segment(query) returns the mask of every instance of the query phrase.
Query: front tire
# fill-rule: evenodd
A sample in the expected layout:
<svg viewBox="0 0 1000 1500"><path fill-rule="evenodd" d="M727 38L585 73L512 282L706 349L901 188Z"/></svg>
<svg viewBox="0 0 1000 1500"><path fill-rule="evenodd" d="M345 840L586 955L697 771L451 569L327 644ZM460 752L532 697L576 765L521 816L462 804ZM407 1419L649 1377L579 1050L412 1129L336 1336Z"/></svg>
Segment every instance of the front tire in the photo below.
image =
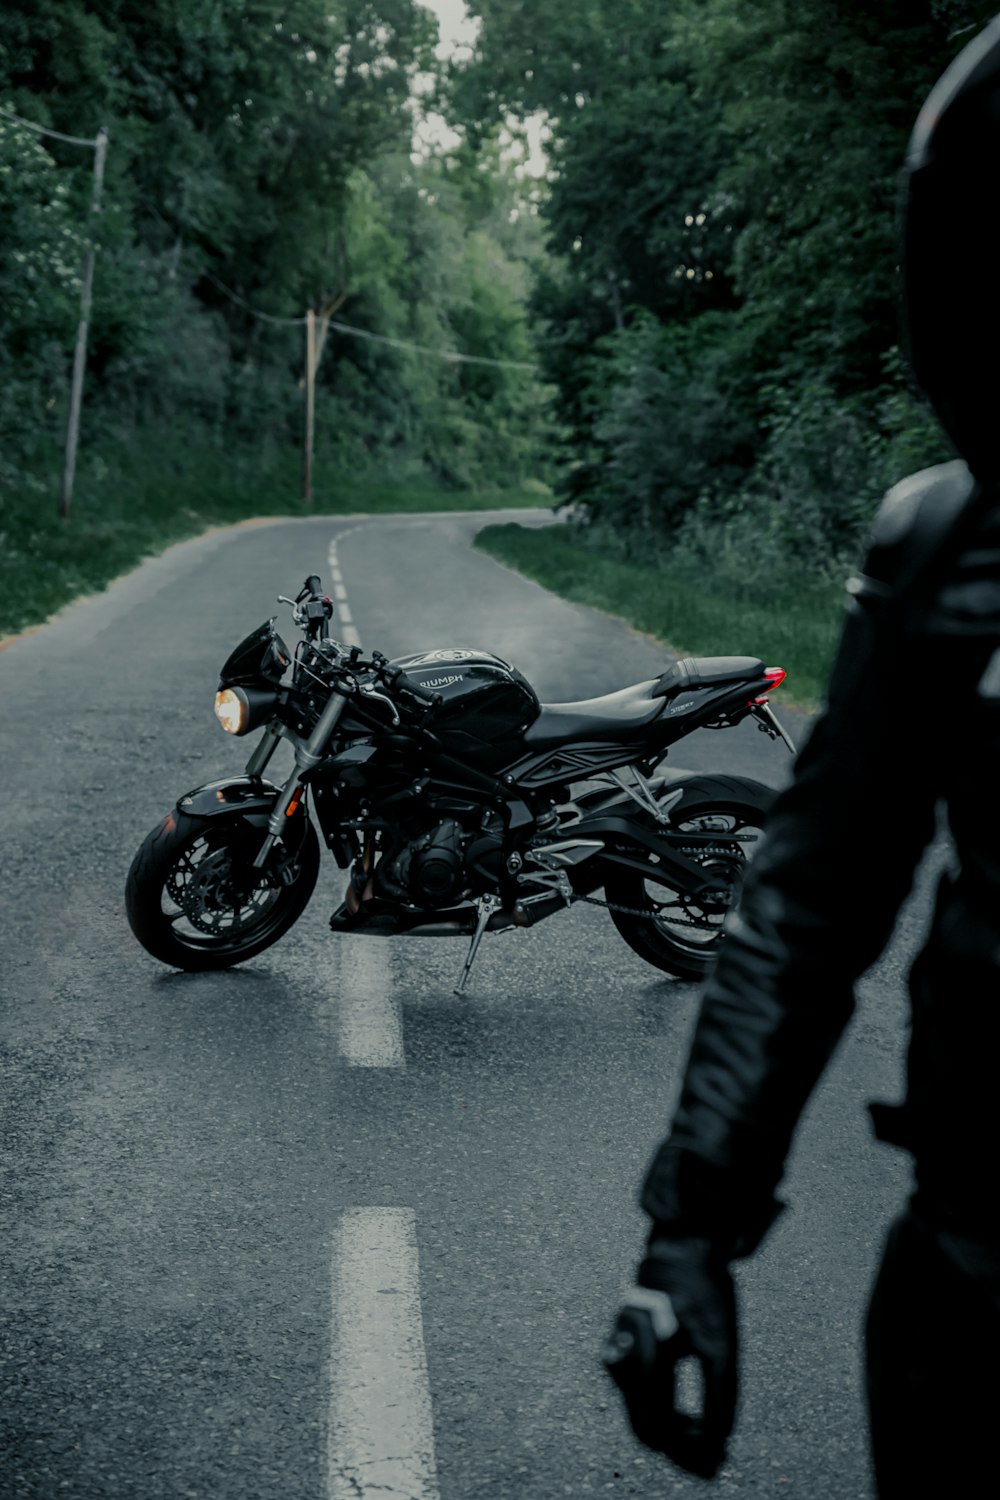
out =
<svg viewBox="0 0 1000 1500"><path fill-rule="evenodd" d="M127 876L125 895L126 911L131 930L148 953L170 966L189 971L220 970L250 959L277 941L301 915L315 887L319 868L319 843L314 829L303 809L298 816L300 843L293 853L284 852L277 863L258 873L252 863L267 831L248 824L241 814L206 819L188 816L175 809L141 844Z"/></svg>
<svg viewBox="0 0 1000 1500"><path fill-rule="evenodd" d="M738 900L745 869L761 837L765 816L775 793L762 784L745 778L706 776L689 786L671 813L670 831L697 835L687 852L715 879L723 881L728 888L723 896L701 903L628 869L610 873L604 889L609 904L630 908L630 913L610 911L615 927L631 949L657 969L687 981L700 981L709 973L722 943L725 914Z"/></svg>

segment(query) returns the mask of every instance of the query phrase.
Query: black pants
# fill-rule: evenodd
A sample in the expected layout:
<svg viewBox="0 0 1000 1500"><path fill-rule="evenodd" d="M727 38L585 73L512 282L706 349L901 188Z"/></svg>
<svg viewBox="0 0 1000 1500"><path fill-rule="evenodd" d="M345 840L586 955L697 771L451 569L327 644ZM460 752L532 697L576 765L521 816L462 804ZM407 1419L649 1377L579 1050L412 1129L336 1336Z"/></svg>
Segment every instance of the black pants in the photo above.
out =
<svg viewBox="0 0 1000 1500"><path fill-rule="evenodd" d="M879 1500L913 1500L917 1494L946 1495L962 1500L996 1493L1000 1451L1000 1248L980 1266L959 1265L917 1215L909 1210L892 1224L869 1306L867 1321L867 1386L873 1457Z"/></svg>

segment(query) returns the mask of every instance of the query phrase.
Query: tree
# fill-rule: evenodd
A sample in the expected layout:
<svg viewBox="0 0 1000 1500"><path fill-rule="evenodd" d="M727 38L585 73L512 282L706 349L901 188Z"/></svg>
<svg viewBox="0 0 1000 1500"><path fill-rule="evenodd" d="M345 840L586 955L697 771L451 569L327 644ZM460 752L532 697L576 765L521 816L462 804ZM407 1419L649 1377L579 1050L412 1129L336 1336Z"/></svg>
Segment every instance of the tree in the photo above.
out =
<svg viewBox="0 0 1000 1500"><path fill-rule="evenodd" d="M0 224L3 230L3 253L0 257L0 302L3 336L0 340L0 479L13 471L16 456L32 450L54 430L53 417L62 413L69 346L78 295L83 238L72 211L70 186L38 136L0 116Z"/></svg>
<svg viewBox="0 0 1000 1500"><path fill-rule="evenodd" d="M471 183L459 160L411 163L413 78L433 66L434 19L414 0L81 0L11 0L0 15L0 95L27 117L70 134L88 135L104 123L111 134L92 333L88 402L106 429L150 421L232 433L247 442L297 439L300 421L301 333L259 317L294 318L310 306L386 336L505 357L524 358L524 283L512 224L499 231L501 187ZM321 393L338 408L325 427L362 442L364 453L406 454L454 477L480 473L509 442L520 411L534 432L533 403L520 400L517 374L433 362L434 377L397 349L334 338L324 352ZM54 144L55 179L69 183L66 213L87 223L85 199L73 190L72 151Z"/></svg>
<svg viewBox="0 0 1000 1500"><path fill-rule="evenodd" d="M805 0L662 0L655 4L557 1L538 12L505 0L481 0L482 30L476 56L452 81L452 96L471 117L470 138L485 138L508 113L545 109L552 129L550 182L542 210L552 259L535 292L544 368L557 387L556 410L564 437L561 489L604 523L668 536L708 490L759 495L755 470L773 469L791 433L781 414L806 402L809 412L851 410L851 421L837 424L837 463L825 461L823 421L810 423L814 460L808 467L823 507L844 504L827 475L843 474L843 430L859 445L852 473L883 433L881 414L901 407L896 299L896 198L905 143L921 99L988 6L943 0Z"/></svg>

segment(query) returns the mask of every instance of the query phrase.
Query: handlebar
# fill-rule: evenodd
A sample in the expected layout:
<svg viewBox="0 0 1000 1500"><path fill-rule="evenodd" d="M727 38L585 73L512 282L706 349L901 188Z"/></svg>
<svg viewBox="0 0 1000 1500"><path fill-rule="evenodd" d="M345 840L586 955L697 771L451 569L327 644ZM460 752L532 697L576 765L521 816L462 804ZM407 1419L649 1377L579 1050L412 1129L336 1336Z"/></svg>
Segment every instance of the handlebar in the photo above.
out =
<svg viewBox="0 0 1000 1500"><path fill-rule="evenodd" d="M333 617L334 607L332 601L323 593L321 580L318 575L309 575L294 601L280 594L277 601L291 604L295 622L307 631L310 640L329 640L329 620Z"/></svg>
<svg viewBox="0 0 1000 1500"><path fill-rule="evenodd" d="M359 647L353 647L347 655L347 662L341 660L341 666L351 672L370 670L390 689L413 700L430 710L438 707L443 700L440 693L431 691L409 677L402 668L392 668L386 657L377 651L372 652L371 661L362 660ZM309 575L296 599L292 601L285 596L279 596L279 601L293 604L293 616L296 622L305 629L312 640L328 640L328 622L333 612L333 604L322 590L321 578L317 575Z"/></svg>
<svg viewBox="0 0 1000 1500"><path fill-rule="evenodd" d="M297 603L306 599L321 600L325 597L322 590L321 578L317 575L309 575L305 580L303 588L298 595Z"/></svg>
<svg viewBox="0 0 1000 1500"><path fill-rule="evenodd" d="M435 708L443 701L440 693L430 691L408 677L402 669L397 669L390 675L390 686L396 690L431 708Z"/></svg>
<svg viewBox="0 0 1000 1500"><path fill-rule="evenodd" d="M393 690L407 695L430 708L436 708L442 701L441 694L430 691L411 679L402 668L393 668L381 652L373 651L371 665L384 683Z"/></svg>

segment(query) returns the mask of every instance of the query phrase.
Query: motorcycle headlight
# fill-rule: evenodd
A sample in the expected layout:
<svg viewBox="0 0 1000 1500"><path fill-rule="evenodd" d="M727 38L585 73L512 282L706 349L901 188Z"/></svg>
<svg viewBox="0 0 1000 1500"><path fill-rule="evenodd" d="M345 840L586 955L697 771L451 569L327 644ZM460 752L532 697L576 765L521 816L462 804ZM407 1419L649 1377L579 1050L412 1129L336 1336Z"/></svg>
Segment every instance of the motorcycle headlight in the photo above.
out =
<svg viewBox="0 0 1000 1500"><path fill-rule="evenodd" d="M214 710L217 720L226 732L237 736L245 734L260 726L273 710L277 700L277 693L254 688L226 687L218 691L215 696Z"/></svg>
<svg viewBox="0 0 1000 1500"><path fill-rule="evenodd" d="M217 692L215 696L214 712L221 726L227 733L239 735L245 732L248 726L250 714L247 696L241 689L227 688Z"/></svg>

